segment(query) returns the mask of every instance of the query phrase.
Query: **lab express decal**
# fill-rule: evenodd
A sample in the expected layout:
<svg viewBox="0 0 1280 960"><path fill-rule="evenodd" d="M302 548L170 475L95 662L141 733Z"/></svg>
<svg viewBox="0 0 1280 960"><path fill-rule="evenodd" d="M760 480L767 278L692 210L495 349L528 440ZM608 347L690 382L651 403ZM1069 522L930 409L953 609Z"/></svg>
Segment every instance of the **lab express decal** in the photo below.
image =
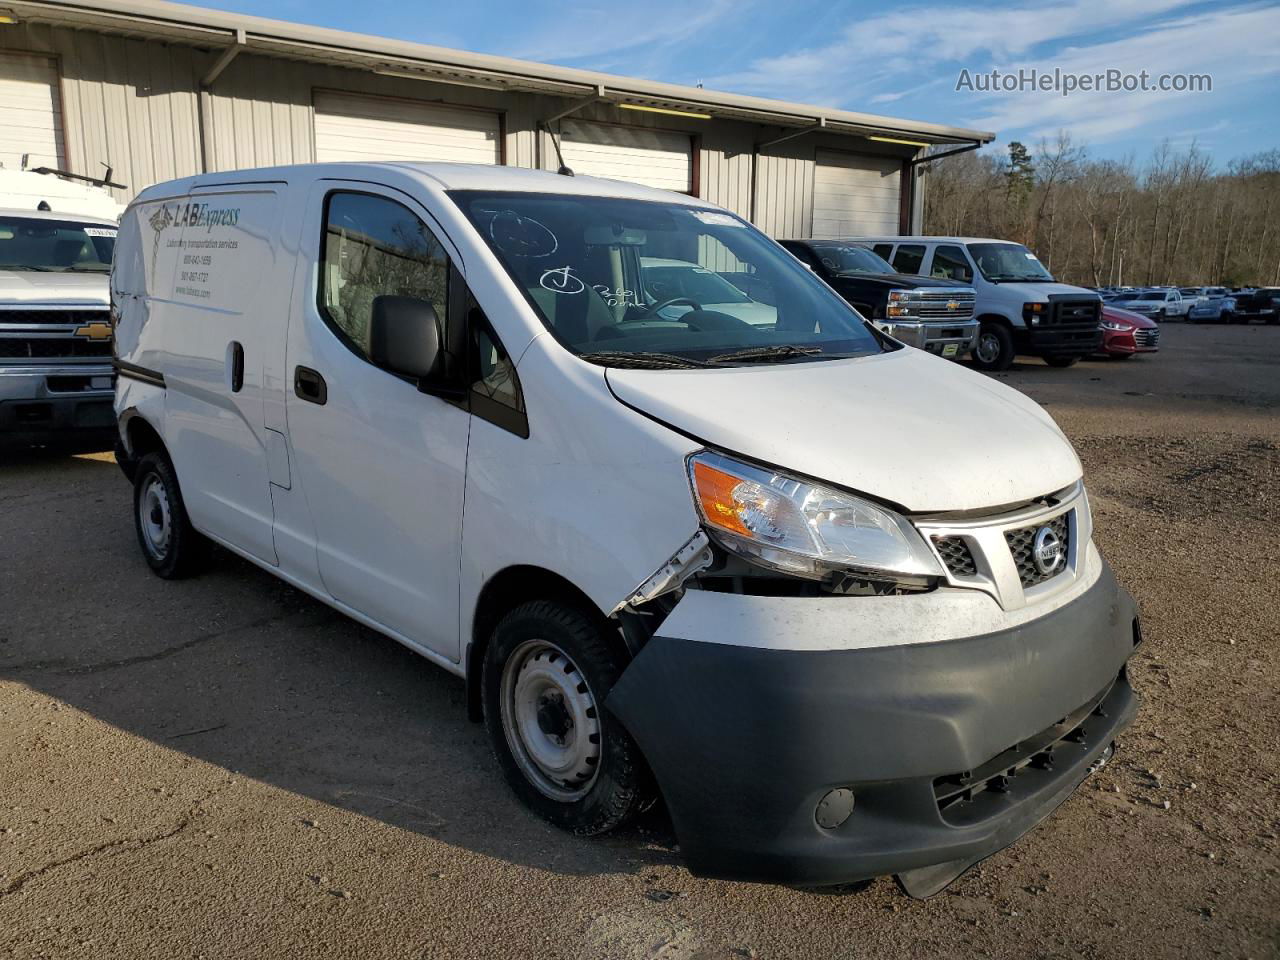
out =
<svg viewBox="0 0 1280 960"><path fill-rule="evenodd" d="M154 277L170 279L173 299L179 302L239 313L254 295L263 269L274 260L267 237L274 218L276 197L271 192L236 195L233 203L194 200L160 203L146 217L152 229L152 269Z"/></svg>

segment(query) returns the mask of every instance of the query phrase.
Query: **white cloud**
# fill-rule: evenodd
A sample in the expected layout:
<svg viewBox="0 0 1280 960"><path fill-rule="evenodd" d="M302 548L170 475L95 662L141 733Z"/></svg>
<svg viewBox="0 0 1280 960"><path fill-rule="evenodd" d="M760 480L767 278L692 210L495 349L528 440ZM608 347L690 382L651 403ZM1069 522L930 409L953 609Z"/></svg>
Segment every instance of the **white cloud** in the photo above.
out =
<svg viewBox="0 0 1280 960"><path fill-rule="evenodd" d="M1134 73L1146 69L1154 80L1162 73L1208 73L1213 79L1213 92L1140 91L1113 93L1102 91L1076 92L1067 97L1044 92L980 95L980 113L968 121L988 129L1026 132L1028 140L1051 135L1059 128L1069 128L1078 138L1103 142L1140 130L1159 138L1176 138L1207 108L1245 98L1261 78L1280 75L1280 52L1268 43L1242 57L1243 38L1280 36L1280 7L1251 6L1188 16L1162 23L1131 38L1059 51L1050 63L1023 61L1007 64L1006 70L1033 66L1089 75L1112 68Z"/></svg>
<svg viewBox="0 0 1280 960"><path fill-rule="evenodd" d="M1031 5L1023 1L1002 5L929 5L905 8L852 22L826 44L753 61L745 70L712 78L710 85L766 95L860 109L869 104L897 104L900 111L925 95L933 117L1034 140L1066 127L1079 138L1099 142L1123 138L1141 128L1144 136L1175 135L1179 118L1190 118L1211 103L1223 104L1263 77L1280 72L1280 54L1271 40L1280 35L1280 7L1255 3L1219 4L1207 12L1187 12L1194 0L1081 0ZM1214 93L1074 93L1069 97L1042 91L983 94L954 92L956 79L962 66L972 73L1028 67L1093 74L1113 67L1129 72L1213 74ZM941 117L938 102L946 97Z"/></svg>
<svg viewBox="0 0 1280 960"><path fill-rule="evenodd" d="M581 7L564 10L556 16L540 18L547 26L522 31L520 43L511 55L544 62L589 61L594 68L601 69L616 66L633 75L642 72L637 66L626 67L625 63L647 63L674 47L687 44L698 33L717 24L730 14L741 15L745 4L731 0L706 0L693 10L685 0L657 0L653 2L601 7Z"/></svg>

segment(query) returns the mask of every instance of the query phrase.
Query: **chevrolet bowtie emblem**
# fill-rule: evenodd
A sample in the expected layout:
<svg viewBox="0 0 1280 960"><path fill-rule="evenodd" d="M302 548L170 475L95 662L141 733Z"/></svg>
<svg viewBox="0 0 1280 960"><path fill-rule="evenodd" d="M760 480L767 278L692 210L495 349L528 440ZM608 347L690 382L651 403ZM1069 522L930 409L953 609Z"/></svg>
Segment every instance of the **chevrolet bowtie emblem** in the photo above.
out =
<svg viewBox="0 0 1280 960"><path fill-rule="evenodd" d="M946 310L953 311L958 309L959 305L958 301L954 300L949 300L946 304Z"/></svg>
<svg viewBox="0 0 1280 960"><path fill-rule="evenodd" d="M96 321L84 325L73 331L76 336L84 337L95 340L109 339L113 333L113 329L110 323Z"/></svg>

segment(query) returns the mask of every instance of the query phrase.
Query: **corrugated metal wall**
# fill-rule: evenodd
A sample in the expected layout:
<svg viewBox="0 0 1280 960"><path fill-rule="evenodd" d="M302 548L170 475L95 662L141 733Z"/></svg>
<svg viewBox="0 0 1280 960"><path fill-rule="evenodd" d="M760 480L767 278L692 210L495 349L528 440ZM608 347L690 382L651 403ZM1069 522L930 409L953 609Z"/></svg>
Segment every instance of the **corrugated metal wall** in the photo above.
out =
<svg viewBox="0 0 1280 960"><path fill-rule="evenodd" d="M313 96L319 88L491 109L502 113L504 161L511 166L556 168L551 138L536 128L536 119L562 111L570 102L554 96L493 91L379 75L369 71L245 54L236 57L207 93L198 84L221 51L25 22L0 28L0 48L41 53L56 57L60 66L66 160L72 172L95 174L112 163L115 178L131 189L117 192L123 201L147 184L201 172L207 164L202 154L201 122L210 171L312 161L314 157ZM815 150L821 146L862 149L853 138L810 135L780 144L759 157L753 186L753 143L778 134L750 123L725 120L705 121L626 111L600 103L577 112L575 118L682 131L695 137L701 196L753 220L769 234L780 237L805 237L811 230Z"/></svg>
<svg viewBox="0 0 1280 960"><path fill-rule="evenodd" d="M196 76L205 56L192 48L34 24L5 27L0 42L5 48L40 52L56 57L60 68L66 162L73 173L102 174L104 162L114 166L114 178L133 187L200 172ZM132 192L118 194L125 200Z"/></svg>

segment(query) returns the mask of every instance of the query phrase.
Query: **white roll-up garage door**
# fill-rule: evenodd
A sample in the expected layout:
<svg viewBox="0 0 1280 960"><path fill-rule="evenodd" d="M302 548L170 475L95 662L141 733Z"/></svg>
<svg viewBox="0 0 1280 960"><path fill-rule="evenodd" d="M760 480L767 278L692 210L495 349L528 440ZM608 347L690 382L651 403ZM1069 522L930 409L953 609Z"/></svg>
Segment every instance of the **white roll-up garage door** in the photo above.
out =
<svg viewBox="0 0 1280 960"><path fill-rule="evenodd" d="M812 235L819 238L895 234L899 233L902 160L895 158L874 157L819 150L816 157L814 191Z"/></svg>
<svg viewBox="0 0 1280 960"><path fill-rule="evenodd" d="M577 174L615 179L678 192L687 192L692 189L693 154L692 137L682 133L642 128L564 120L560 126L561 147L565 163Z"/></svg>
<svg viewBox="0 0 1280 960"><path fill-rule="evenodd" d="M0 52L0 164L11 170L20 170L22 155L29 155L28 167L49 166L64 169L62 122L56 62L44 57Z"/></svg>
<svg viewBox="0 0 1280 960"><path fill-rule="evenodd" d="M437 161L497 164L500 160L500 127L498 114L420 102L336 92L319 91L314 95L316 161Z"/></svg>

